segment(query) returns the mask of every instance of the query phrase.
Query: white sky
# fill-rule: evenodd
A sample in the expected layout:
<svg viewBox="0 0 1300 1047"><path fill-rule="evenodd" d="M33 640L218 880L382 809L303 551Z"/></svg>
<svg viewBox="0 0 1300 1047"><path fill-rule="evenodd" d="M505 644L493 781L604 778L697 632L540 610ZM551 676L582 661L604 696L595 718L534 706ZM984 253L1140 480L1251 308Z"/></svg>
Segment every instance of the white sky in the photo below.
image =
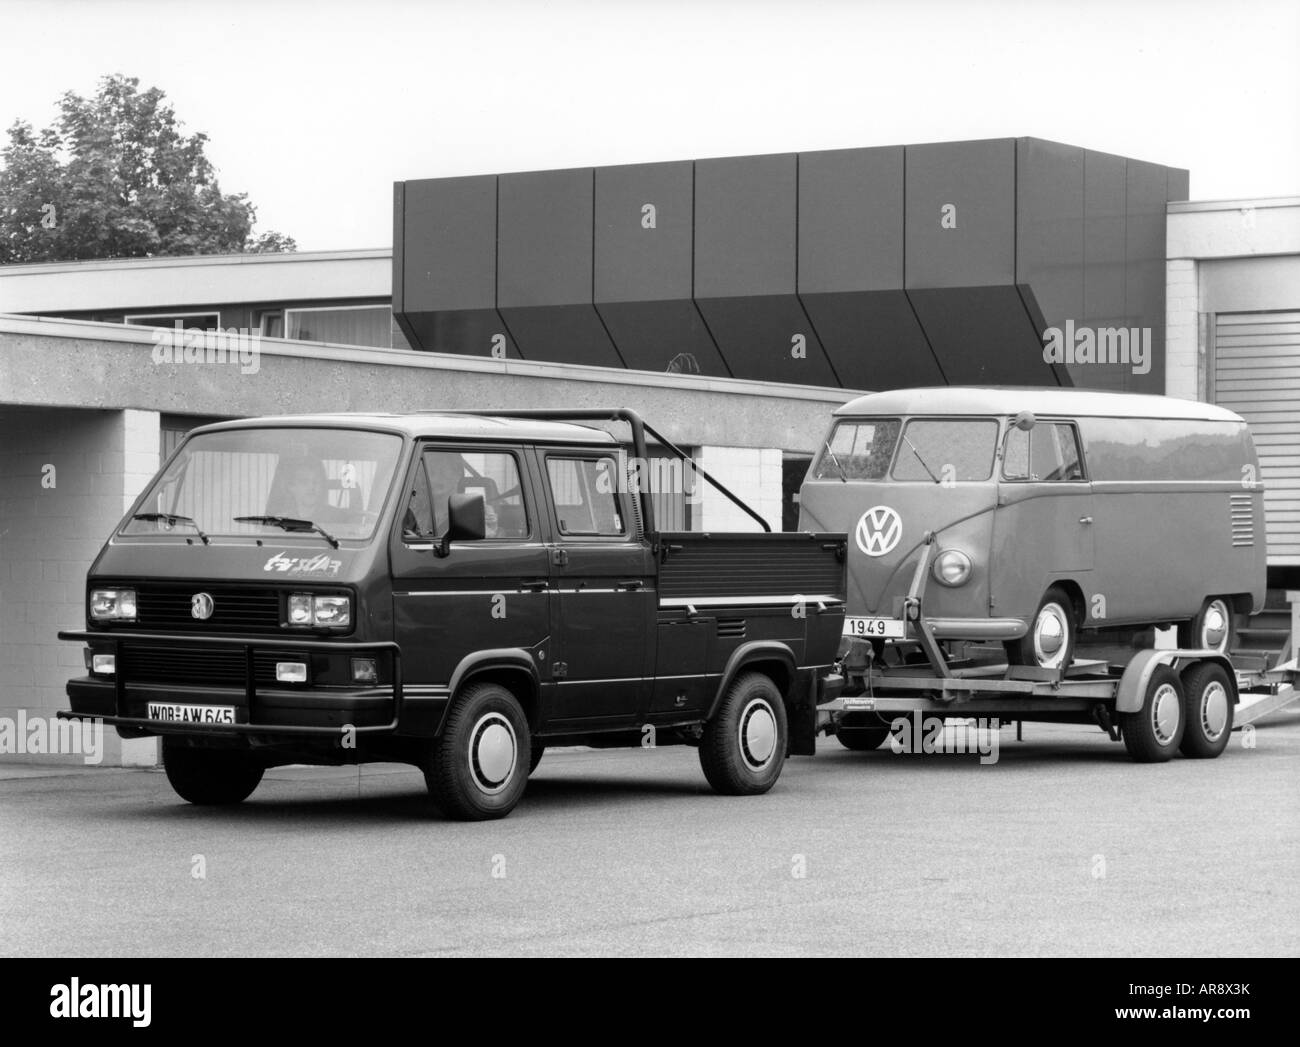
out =
<svg viewBox="0 0 1300 1047"><path fill-rule="evenodd" d="M258 209L258 229L287 232L306 250L385 246L391 243L391 182L410 178L860 146L1030 135L1191 169L1192 199L1300 195L1300 2L1264 0L989 0L738 2L726 0L560 0L536 2L425 0L227 0L205 3L45 0L35 3L0 0L0 129L19 117L44 127L64 89L89 94L101 74L120 72L162 89L189 131L204 131L225 192L247 191Z"/></svg>

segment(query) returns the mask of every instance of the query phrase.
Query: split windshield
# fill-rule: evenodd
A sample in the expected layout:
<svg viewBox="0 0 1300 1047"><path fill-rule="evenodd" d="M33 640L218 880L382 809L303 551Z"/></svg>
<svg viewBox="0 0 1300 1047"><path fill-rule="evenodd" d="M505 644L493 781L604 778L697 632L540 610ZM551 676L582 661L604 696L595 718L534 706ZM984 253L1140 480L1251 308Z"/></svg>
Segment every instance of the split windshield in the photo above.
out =
<svg viewBox="0 0 1300 1047"><path fill-rule="evenodd" d="M963 482L988 480L992 475L999 423L993 419L941 418L916 418L912 419L878 418L838 422L818 460L812 478L822 480L884 480L887 475L898 481Z"/></svg>
<svg viewBox="0 0 1300 1047"><path fill-rule="evenodd" d="M199 435L187 441L163 473L154 480L136 513L122 528L123 535L160 534L222 536L264 536L269 533L304 532L299 522L308 522L339 539L368 539L373 533L401 453L402 439L395 435L356 430L284 428L230 430Z"/></svg>

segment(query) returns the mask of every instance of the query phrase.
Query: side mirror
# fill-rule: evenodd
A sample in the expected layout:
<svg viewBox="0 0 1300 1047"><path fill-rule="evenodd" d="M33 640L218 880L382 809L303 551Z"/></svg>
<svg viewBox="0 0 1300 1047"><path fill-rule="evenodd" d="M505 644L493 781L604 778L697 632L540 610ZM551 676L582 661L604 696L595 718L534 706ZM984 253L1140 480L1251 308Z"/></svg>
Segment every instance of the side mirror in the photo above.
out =
<svg viewBox="0 0 1300 1047"><path fill-rule="evenodd" d="M481 492L450 495L448 501L448 527L435 551L439 557L446 557L449 553L450 543L454 540L466 541L481 540L486 537L485 500Z"/></svg>
<svg viewBox="0 0 1300 1047"><path fill-rule="evenodd" d="M1021 411L1015 417L1013 423L1016 429L1027 432L1032 430L1036 423L1035 415L1029 411Z"/></svg>

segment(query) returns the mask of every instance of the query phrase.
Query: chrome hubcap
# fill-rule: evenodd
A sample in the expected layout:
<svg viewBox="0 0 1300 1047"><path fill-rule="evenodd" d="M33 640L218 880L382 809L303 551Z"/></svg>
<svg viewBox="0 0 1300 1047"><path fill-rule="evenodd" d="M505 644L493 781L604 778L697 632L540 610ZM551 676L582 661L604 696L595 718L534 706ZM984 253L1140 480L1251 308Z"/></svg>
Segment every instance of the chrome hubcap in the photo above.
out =
<svg viewBox="0 0 1300 1047"><path fill-rule="evenodd" d="M1065 610L1059 604L1049 603L1041 609L1035 621L1033 635L1035 661L1041 668L1059 668L1065 658L1069 625Z"/></svg>
<svg viewBox="0 0 1300 1047"><path fill-rule="evenodd" d="M1227 726L1230 707L1228 694L1224 686L1216 681L1206 687L1201 697L1200 708L1201 730L1207 741L1215 742L1221 737Z"/></svg>
<svg viewBox="0 0 1300 1047"><path fill-rule="evenodd" d="M1220 650L1227 644L1230 620L1230 612L1223 601L1215 600L1207 608L1203 617L1200 641L1203 649Z"/></svg>
<svg viewBox="0 0 1300 1047"><path fill-rule="evenodd" d="M1158 689L1152 699L1151 706L1151 723L1156 740L1161 746L1171 744L1177 732L1181 715L1180 704L1177 693L1172 685L1163 684Z"/></svg>
<svg viewBox="0 0 1300 1047"><path fill-rule="evenodd" d="M770 762L775 754L777 743L777 722L770 706L763 699L755 699L748 704L742 712L738 731L741 755L744 761L751 770L760 770Z"/></svg>
<svg viewBox="0 0 1300 1047"><path fill-rule="evenodd" d="M518 757L518 744L514 729L508 719L501 714L493 712L482 716L475 725L470 737L469 754L470 771L478 788L486 794L496 794L506 788L512 778Z"/></svg>

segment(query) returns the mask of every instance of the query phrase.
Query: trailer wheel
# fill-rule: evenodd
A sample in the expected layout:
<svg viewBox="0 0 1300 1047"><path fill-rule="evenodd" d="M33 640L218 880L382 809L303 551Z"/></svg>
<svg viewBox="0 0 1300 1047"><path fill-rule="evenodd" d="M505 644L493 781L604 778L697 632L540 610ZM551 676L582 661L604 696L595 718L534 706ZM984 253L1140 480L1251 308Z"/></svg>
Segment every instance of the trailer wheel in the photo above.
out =
<svg viewBox="0 0 1300 1047"><path fill-rule="evenodd" d="M545 744L534 741L531 746L531 750L528 773L530 775L534 772L541 761L546 749Z"/></svg>
<svg viewBox="0 0 1300 1047"><path fill-rule="evenodd" d="M1178 627L1178 641L1181 648L1199 650L1211 650L1217 653L1229 653L1235 639L1235 619L1228 601L1220 596L1206 599L1197 615L1192 621L1183 623Z"/></svg>
<svg viewBox="0 0 1300 1047"><path fill-rule="evenodd" d="M433 804L447 817L459 820L484 820L506 817L522 797L528 776L525 754L532 755L529 726L517 699L507 688L493 682L470 685L455 701L441 735L430 743L423 770Z"/></svg>
<svg viewBox="0 0 1300 1047"><path fill-rule="evenodd" d="M1163 762L1169 760L1182 742L1185 726L1183 685L1177 673L1169 666L1159 666L1153 672L1148 682L1142 708L1136 712L1119 714L1124 743L1131 757L1138 762Z"/></svg>
<svg viewBox="0 0 1300 1047"><path fill-rule="evenodd" d="M840 744L852 751L869 751L877 749L889 736L890 726L881 724L879 716L873 713L846 713L841 715L835 726L835 735Z"/></svg>
<svg viewBox="0 0 1300 1047"><path fill-rule="evenodd" d="M750 672L739 675L730 687L715 716L705 726L699 749L699 759L706 778L715 791L727 795L755 795L768 791L780 776L788 744L787 719L782 695L771 679L762 673Z"/></svg>
<svg viewBox="0 0 1300 1047"><path fill-rule="evenodd" d="M1232 686L1224 667L1212 662L1200 662L1183 675L1185 731L1179 748L1183 755L1192 758L1215 758L1226 748L1232 731L1233 717Z"/></svg>
<svg viewBox="0 0 1300 1047"><path fill-rule="evenodd" d="M1077 631L1077 626L1072 601L1064 589L1053 585L1045 593L1025 636L1016 641L1008 641L1004 644L1009 662L1014 665L1021 665L1052 669L1068 667L1072 661Z"/></svg>
<svg viewBox="0 0 1300 1047"><path fill-rule="evenodd" d="M175 739L164 737L162 749L164 768L169 782L176 793L183 799L195 805L212 806L234 805L240 803L253 793L263 777L265 768L248 755L237 751L188 747Z"/></svg>

